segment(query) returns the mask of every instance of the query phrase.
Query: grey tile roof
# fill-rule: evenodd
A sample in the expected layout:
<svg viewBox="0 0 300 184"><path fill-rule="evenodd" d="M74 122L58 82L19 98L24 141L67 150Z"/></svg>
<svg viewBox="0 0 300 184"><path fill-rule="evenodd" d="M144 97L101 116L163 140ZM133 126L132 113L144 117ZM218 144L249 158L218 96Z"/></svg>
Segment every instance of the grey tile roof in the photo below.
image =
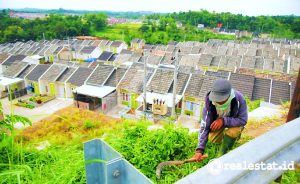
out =
<svg viewBox="0 0 300 184"><path fill-rule="evenodd" d="M209 91L211 91L213 82L217 79L217 78L210 76L204 76L204 79L199 93L199 97L202 99L204 99Z"/></svg>
<svg viewBox="0 0 300 184"><path fill-rule="evenodd" d="M139 63L133 63L131 67L130 67L121 81L118 88L127 90L131 92L138 93L142 92L143 85L144 79L144 75L143 64ZM147 82L152 74L153 70L147 69Z"/></svg>
<svg viewBox="0 0 300 184"><path fill-rule="evenodd" d="M289 101L290 99L290 87L288 82L283 81L279 81L273 80L272 83L271 101L271 103L276 104L281 104L281 102Z"/></svg>
<svg viewBox="0 0 300 184"><path fill-rule="evenodd" d="M146 56L141 57L139 61L142 62L144 62L146 59L147 64L156 65L160 64L161 59L162 61L162 56L157 56L159 55L150 54L152 55Z"/></svg>
<svg viewBox="0 0 300 184"><path fill-rule="evenodd" d="M13 64L14 62L14 65L16 61L21 61L26 57L28 56L25 55L14 55L10 56L4 63L1 64L6 65L8 65L9 66Z"/></svg>
<svg viewBox="0 0 300 184"><path fill-rule="evenodd" d="M56 80L59 82L66 82L67 79L75 72L76 68L74 67L70 67L66 68L66 70L61 74L63 75L59 75L61 76Z"/></svg>
<svg viewBox="0 0 300 184"><path fill-rule="evenodd" d="M26 69L26 67L30 64L26 62L16 62L16 63L9 66L8 67L5 71L4 69L3 76L4 76L12 78L14 78L18 75L24 70Z"/></svg>
<svg viewBox="0 0 300 184"><path fill-rule="evenodd" d="M213 58L213 55L207 54L202 54L200 57L199 64L202 66L210 66L211 63Z"/></svg>
<svg viewBox="0 0 300 184"><path fill-rule="evenodd" d="M102 53L98 58L98 60L103 61L108 61L110 58L111 56L112 58L113 52L103 51Z"/></svg>
<svg viewBox="0 0 300 184"><path fill-rule="evenodd" d="M130 57L128 61L133 62L138 62L141 57L141 54L139 53L133 53Z"/></svg>
<svg viewBox="0 0 300 184"><path fill-rule="evenodd" d="M238 69L239 65L240 67L241 57L237 56L230 56L225 58L228 59L227 66L226 68L234 70L236 66ZM223 61L223 58L222 59Z"/></svg>
<svg viewBox="0 0 300 184"><path fill-rule="evenodd" d="M5 53L1 53L0 56L0 64L2 64L10 55Z"/></svg>
<svg viewBox="0 0 300 184"><path fill-rule="evenodd" d="M99 46L99 45L101 42L101 40L95 40L92 44L92 46Z"/></svg>
<svg viewBox="0 0 300 184"><path fill-rule="evenodd" d="M204 76L201 74L192 74L192 76L188 84L187 88L185 92L185 96L189 96L198 98L200 97L200 93L202 85L204 80Z"/></svg>
<svg viewBox="0 0 300 184"><path fill-rule="evenodd" d="M252 96L252 100L256 100L263 99L268 102L269 98L270 90L271 79L255 78L254 83L254 87Z"/></svg>
<svg viewBox="0 0 300 184"><path fill-rule="evenodd" d="M129 61L129 60L131 56L131 54L120 54L116 57L115 62L121 63Z"/></svg>
<svg viewBox="0 0 300 184"><path fill-rule="evenodd" d="M264 59L261 57L259 57L255 59L255 63L254 68L256 69L263 70Z"/></svg>
<svg viewBox="0 0 300 184"><path fill-rule="evenodd" d="M191 54L199 54L200 53L201 47L199 46L194 46L191 51Z"/></svg>
<svg viewBox="0 0 300 184"><path fill-rule="evenodd" d="M46 71L40 79L41 80L47 81L50 82L55 82L66 69L67 67L68 66L64 65L53 64L50 68L50 69Z"/></svg>
<svg viewBox="0 0 300 184"><path fill-rule="evenodd" d="M112 72L113 72L114 68L112 65L98 65L98 66L93 72L88 79L87 78L86 84L91 85L100 86L104 85L104 84Z"/></svg>
<svg viewBox="0 0 300 184"><path fill-rule="evenodd" d="M160 69L157 69L150 83L147 88L147 91L164 94L168 93L168 92L173 81L173 78L174 72L172 71Z"/></svg>
<svg viewBox="0 0 300 184"><path fill-rule="evenodd" d="M166 52L172 53L175 49L175 45L170 45L170 43L167 47Z"/></svg>
<svg viewBox="0 0 300 184"><path fill-rule="evenodd" d="M166 53L163 57L162 62L161 60L161 64L173 64L174 60L172 60L173 56L173 54L172 53L168 54L170 53Z"/></svg>
<svg viewBox="0 0 300 184"><path fill-rule="evenodd" d="M180 65L190 66L195 67L199 64L200 56L201 55L182 55L182 56L179 62Z"/></svg>
<svg viewBox="0 0 300 184"><path fill-rule="evenodd" d="M96 46L87 46L83 47L80 51L80 53L85 54L91 54L96 48Z"/></svg>
<svg viewBox="0 0 300 184"><path fill-rule="evenodd" d="M223 71L219 70L221 71L207 71L206 70L205 75L210 76L212 76L218 78L224 79L228 79L229 73L231 73L227 71Z"/></svg>
<svg viewBox="0 0 300 184"><path fill-rule="evenodd" d="M98 66L97 65L101 64L103 62L94 61L96 62L92 62L88 67L94 69Z"/></svg>
<svg viewBox="0 0 300 184"><path fill-rule="evenodd" d="M242 58L242 62L241 67L247 68L254 69L255 65L255 58L253 57L245 56Z"/></svg>
<svg viewBox="0 0 300 184"><path fill-rule="evenodd" d="M116 87L119 82L122 78L126 72L127 70L124 68L117 68L117 70L116 68L105 83L104 85L107 86Z"/></svg>
<svg viewBox="0 0 300 184"><path fill-rule="evenodd" d="M210 66L218 67L221 59L221 56L213 56L212 60L210 64Z"/></svg>
<svg viewBox="0 0 300 184"><path fill-rule="evenodd" d="M38 80L46 71L51 65L39 64L26 76L26 79L33 81L38 81Z"/></svg>
<svg viewBox="0 0 300 184"><path fill-rule="evenodd" d="M254 84L254 76L246 75L242 74L232 73L230 78L230 82L231 82L233 88L241 92L244 96L248 96L250 100L252 97L253 90Z"/></svg>
<svg viewBox="0 0 300 184"><path fill-rule="evenodd" d="M33 64L32 64L28 66L27 65L26 69L21 72L17 77L20 78L25 78L25 77L29 72L33 70L33 68L37 65Z"/></svg>
<svg viewBox="0 0 300 184"><path fill-rule="evenodd" d="M52 55L54 52L58 47L58 45L54 45L50 46L51 47L47 50L46 50L44 54L47 55Z"/></svg>
<svg viewBox="0 0 300 184"><path fill-rule="evenodd" d="M186 86L190 75L188 74L179 72L177 78L177 85L176 94L181 95L182 95ZM173 88L174 82L173 82L168 92L171 93L173 92Z"/></svg>
<svg viewBox="0 0 300 184"><path fill-rule="evenodd" d="M60 46L56 48L53 53L54 55L58 54L62 51L64 47L62 46Z"/></svg>
<svg viewBox="0 0 300 184"><path fill-rule="evenodd" d="M67 82L70 83L75 86L82 86L86 80L92 72L93 70L90 68L83 67L79 67L71 76L68 80Z"/></svg>
<svg viewBox="0 0 300 184"><path fill-rule="evenodd" d="M117 47L116 48L122 45L123 42L119 41L113 41L111 45L109 46L113 47Z"/></svg>
<svg viewBox="0 0 300 184"><path fill-rule="evenodd" d="M130 55L134 52L127 49L122 49L120 53L120 55L124 54L128 54Z"/></svg>

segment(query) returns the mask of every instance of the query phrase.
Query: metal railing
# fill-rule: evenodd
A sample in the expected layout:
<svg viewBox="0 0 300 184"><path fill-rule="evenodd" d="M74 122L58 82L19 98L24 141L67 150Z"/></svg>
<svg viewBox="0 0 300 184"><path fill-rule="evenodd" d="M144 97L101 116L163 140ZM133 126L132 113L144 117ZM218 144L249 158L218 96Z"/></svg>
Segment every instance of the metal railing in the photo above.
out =
<svg viewBox="0 0 300 184"><path fill-rule="evenodd" d="M94 139L84 143L84 152L86 171L87 184L127 184L131 183L148 184L154 183L150 180L121 156L121 155L101 139Z"/></svg>
<svg viewBox="0 0 300 184"><path fill-rule="evenodd" d="M204 183L215 184L236 183L250 184L254 183L258 184L263 183L269 183L273 181L286 171L283 169L292 168L290 164L291 164L300 162L300 117L270 131L233 150L219 158L214 160L195 172L176 182L178 184L199 184ZM266 168L275 163L278 166L271 169ZM260 168L258 169L251 168L250 165Z"/></svg>

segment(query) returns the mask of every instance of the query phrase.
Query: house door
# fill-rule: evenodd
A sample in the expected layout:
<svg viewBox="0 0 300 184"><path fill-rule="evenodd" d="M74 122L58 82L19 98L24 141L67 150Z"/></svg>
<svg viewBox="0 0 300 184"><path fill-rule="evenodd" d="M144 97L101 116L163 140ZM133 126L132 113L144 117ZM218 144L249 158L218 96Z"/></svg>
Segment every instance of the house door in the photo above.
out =
<svg viewBox="0 0 300 184"><path fill-rule="evenodd" d="M35 82L33 85L34 87L34 91L36 95L39 95L40 93L39 87L38 83Z"/></svg>
<svg viewBox="0 0 300 184"><path fill-rule="evenodd" d="M57 95L56 93L57 97L61 98L65 98L65 89L63 85L59 85L57 89Z"/></svg>
<svg viewBox="0 0 300 184"><path fill-rule="evenodd" d="M193 108L194 112L194 116L196 117L200 117L200 112L201 114L200 109L200 105L198 104L194 104L194 110Z"/></svg>
<svg viewBox="0 0 300 184"><path fill-rule="evenodd" d="M49 86L50 84L50 94L51 96L55 96L56 94L55 87L54 83L50 83Z"/></svg>

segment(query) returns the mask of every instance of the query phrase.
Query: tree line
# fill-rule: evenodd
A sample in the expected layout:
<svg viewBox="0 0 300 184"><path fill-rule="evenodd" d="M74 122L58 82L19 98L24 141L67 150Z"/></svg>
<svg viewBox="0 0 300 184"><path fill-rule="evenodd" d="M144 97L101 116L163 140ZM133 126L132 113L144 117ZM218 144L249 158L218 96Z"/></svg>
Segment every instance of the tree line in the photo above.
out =
<svg viewBox="0 0 300 184"><path fill-rule="evenodd" d="M44 19L39 18L32 20L27 19L17 18L10 17L7 10L2 10L0 13L0 43L21 41L34 40L40 40L44 38L48 40L55 39L64 39L70 37L81 35L90 35L91 32L103 30L106 26L107 15L103 13L91 14L86 14L81 16L75 15L70 15L50 14Z"/></svg>
<svg viewBox="0 0 300 184"><path fill-rule="evenodd" d="M183 24L188 25L197 26L198 24L202 24L206 27L212 28L217 27L217 24L222 24L222 27L229 29L246 30L251 32L262 33L269 33L271 37L281 38L300 39L300 17L292 15L286 16L244 16L240 14L233 14L228 12L222 13L209 12L205 10L200 11L190 11L186 12L172 13L165 15L156 14L148 15L147 18L149 20L159 20L163 17L172 18L176 21L182 22Z"/></svg>

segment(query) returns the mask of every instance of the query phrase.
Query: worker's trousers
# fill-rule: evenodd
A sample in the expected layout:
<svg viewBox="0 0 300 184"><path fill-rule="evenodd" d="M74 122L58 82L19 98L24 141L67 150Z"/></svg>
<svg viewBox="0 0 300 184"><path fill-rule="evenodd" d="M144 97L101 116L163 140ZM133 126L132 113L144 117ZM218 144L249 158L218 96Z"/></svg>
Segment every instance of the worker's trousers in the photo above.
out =
<svg viewBox="0 0 300 184"><path fill-rule="evenodd" d="M219 143L221 144L221 148L220 146L219 150L218 156L220 156L227 153L228 151L232 149L235 142L240 138L241 134L242 131L244 127L232 127L230 128L222 128L216 131L210 132L209 135L208 139L212 142L215 143Z"/></svg>

